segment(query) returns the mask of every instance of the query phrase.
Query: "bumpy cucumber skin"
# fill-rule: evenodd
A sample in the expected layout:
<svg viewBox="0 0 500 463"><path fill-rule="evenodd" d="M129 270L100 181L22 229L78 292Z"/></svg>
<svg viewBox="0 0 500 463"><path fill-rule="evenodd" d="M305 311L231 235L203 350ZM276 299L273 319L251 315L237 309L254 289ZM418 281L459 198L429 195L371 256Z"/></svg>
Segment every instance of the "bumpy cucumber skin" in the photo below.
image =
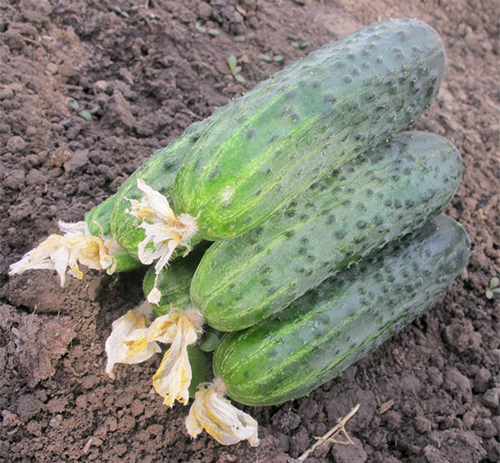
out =
<svg viewBox="0 0 500 463"><path fill-rule="evenodd" d="M110 238L112 235L110 223L111 217L111 213L115 199L115 194L89 211L85 216L85 220L88 226L90 232L93 236Z"/></svg>
<svg viewBox="0 0 500 463"><path fill-rule="evenodd" d="M87 213L85 217L85 220L92 235L107 240L112 240L113 235L110 223L112 210L116 199L116 195L113 195ZM139 260L128 253L121 250L113 254L116 261L116 271L118 272L129 271L138 268L142 265Z"/></svg>
<svg viewBox="0 0 500 463"><path fill-rule="evenodd" d="M446 58L442 40L434 29L418 20L396 19L373 24L292 64L214 114L219 120L208 130L204 131L183 163L175 183L174 202L176 210L197 217L200 237L209 240L227 239L254 228L291 199L319 179L392 135L409 127L435 99L444 75Z"/></svg>
<svg viewBox="0 0 500 463"><path fill-rule="evenodd" d="M204 242L196 249L185 257L176 259L167 267L163 269L158 280L157 287L162 294L159 304L152 304L152 308L156 317L162 316L170 312L172 307L182 310L192 306L190 295L190 287L193 276L198 265L204 253L208 247L208 243ZM143 281L143 289L145 298L153 288L156 275L153 267L151 267L146 274Z"/></svg>
<svg viewBox="0 0 500 463"><path fill-rule="evenodd" d="M319 287L296 301L284 311L255 326L240 332L226 334L215 351L214 372L226 385L229 397L243 404L259 406L276 404L304 396L325 382L335 377L352 364L368 355L393 335L422 314L441 298L466 265L469 256L470 244L466 231L451 218L441 216L399 242L394 242L354 267L326 281Z"/></svg>
<svg viewBox="0 0 500 463"><path fill-rule="evenodd" d="M147 185L163 194L169 201L172 207L172 197L175 179L179 168L185 156L192 148L199 135L214 121L207 120L201 122L197 122L188 127L182 136L174 140L165 148L158 150L147 160L124 182L115 195L115 200L112 208L110 224L112 234L124 249L130 254L137 257L137 250L139 243L145 239L145 231L141 228L136 228L137 219L126 211L131 209L130 199L142 200L143 194L137 187L137 179L143 179ZM194 237L190 245L195 246L201 241L198 237Z"/></svg>
<svg viewBox="0 0 500 463"><path fill-rule="evenodd" d="M234 331L246 328L279 311L311 288L318 286L323 280L391 241L417 228L443 211L457 190L461 177L462 164L460 155L452 143L438 135L420 132L405 132L395 135L389 143L384 143L336 171L328 178L318 182L257 228L233 239L214 243L204 256L195 274L191 287L191 298L194 304L203 314L208 324L221 331Z"/></svg>

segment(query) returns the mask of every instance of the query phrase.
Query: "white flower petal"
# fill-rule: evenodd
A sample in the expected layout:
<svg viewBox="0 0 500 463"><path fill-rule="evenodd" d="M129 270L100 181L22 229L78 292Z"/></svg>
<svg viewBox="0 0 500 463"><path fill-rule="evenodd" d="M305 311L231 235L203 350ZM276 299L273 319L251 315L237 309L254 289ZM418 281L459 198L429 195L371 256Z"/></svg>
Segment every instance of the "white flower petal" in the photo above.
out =
<svg viewBox="0 0 500 463"><path fill-rule="evenodd" d="M149 187L142 179L137 179L137 186L144 194L140 202L134 199L130 200L131 210L127 212L142 222L137 225L145 230L145 238L138 246L138 257L143 264L148 265L158 258L155 269L157 276L168 263L176 247L181 244L189 248L189 242L191 238L197 231L196 220L185 214L181 215L181 221L176 217L165 196ZM151 301L155 299L147 298Z"/></svg>

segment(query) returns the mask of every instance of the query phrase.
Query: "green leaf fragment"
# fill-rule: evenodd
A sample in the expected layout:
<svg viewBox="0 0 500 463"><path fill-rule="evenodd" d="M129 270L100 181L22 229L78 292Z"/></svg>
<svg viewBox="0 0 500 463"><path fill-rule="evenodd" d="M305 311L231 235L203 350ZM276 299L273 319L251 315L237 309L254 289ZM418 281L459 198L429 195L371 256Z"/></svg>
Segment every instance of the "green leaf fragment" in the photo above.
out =
<svg viewBox="0 0 500 463"><path fill-rule="evenodd" d="M232 72L233 72L237 65L237 60L235 56L229 56L228 60L228 64Z"/></svg>
<svg viewBox="0 0 500 463"><path fill-rule="evenodd" d="M87 111L84 110L79 112L80 116L89 121L92 121L92 115Z"/></svg>
<svg viewBox="0 0 500 463"><path fill-rule="evenodd" d="M79 108L79 104L78 102L74 100L70 100L69 103L69 104L73 109L78 110Z"/></svg>
<svg viewBox="0 0 500 463"><path fill-rule="evenodd" d="M234 76L237 81L241 83L242 83L246 82L245 78L239 74L237 74Z"/></svg>

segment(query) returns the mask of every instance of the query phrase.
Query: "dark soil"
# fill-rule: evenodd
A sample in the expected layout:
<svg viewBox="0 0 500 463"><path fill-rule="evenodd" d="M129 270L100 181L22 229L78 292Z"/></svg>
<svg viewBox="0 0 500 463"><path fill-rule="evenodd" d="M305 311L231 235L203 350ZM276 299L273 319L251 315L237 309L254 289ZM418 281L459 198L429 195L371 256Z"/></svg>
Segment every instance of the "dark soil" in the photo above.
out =
<svg viewBox="0 0 500 463"><path fill-rule="evenodd" d="M500 461L500 294L489 300L484 295L491 278L500 275L499 55L499 4L493 0L355 0L219 0L149 1L149 10L139 6L141 0L0 0L0 235L0 370L0 462L83 462L291 462L298 457L357 403L361 409L346 426L356 446L321 445L307 462L365 463L476 463ZM110 277L96 271L87 271L82 282L71 278L63 290L54 272L32 271L9 279L7 267L57 229L57 221L79 222L87 211L107 198L148 156L233 97L238 96L286 64L375 20L406 16L425 20L442 34L448 53L448 69L438 100L414 127L447 136L464 157L464 180L447 213L461 222L469 232L473 248L469 265L447 295L425 315L364 360L303 399L275 407L245 408L260 423L261 446L252 449L247 442L224 448L205 433L193 441L183 426L188 407L165 408L150 384L160 358L136 366L118 365L114 382L105 375L104 344L113 321L141 300L142 271ZM231 75L226 58L235 54L246 82L241 84ZM284 62L268 62L259 58L261 54L284 56ZM218 36L200 32L200 26L219 31ZM292 42L307 43L304 49L292 47Z"/></svg>

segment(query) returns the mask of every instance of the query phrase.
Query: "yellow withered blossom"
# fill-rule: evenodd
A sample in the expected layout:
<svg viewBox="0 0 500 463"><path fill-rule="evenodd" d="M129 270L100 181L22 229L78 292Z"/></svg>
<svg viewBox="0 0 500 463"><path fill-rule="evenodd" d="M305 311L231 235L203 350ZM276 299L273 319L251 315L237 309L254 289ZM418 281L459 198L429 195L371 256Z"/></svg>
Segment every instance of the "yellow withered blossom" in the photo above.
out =
<svg viewBox="0 0 500 463"><path fill-rule="evenodd" d="M231 404L229 400L225 398L226 389L224 383L219 379L215 379L213 383L205 383L200 385L189 413L186 423L188 433L194 438L196 437L204 430L220 443L224 445L232 445L244 440L248 440L253 447L259 445L258 432L258 424L256 420L246 413L239 410Z"/></svg>
<svg viewBox="0 0 500 463"><path fill-rule="evenodd" d="M196 342L201 332L202 317L197 310L187 310L183 312L173 309L170 313L157 318L148 326L141 326L135 325L135 316L130 315L130 330L128 331L121 325L121 331L114 336L114 323L112 336L116 340L121 334L120 345L109 343L110 351L106 342L106 352L113 363L137 363L148 359L152 355L160 350L157 343L172 344L165 354L159 368L153 378L153 384L157 392L163 397L165 405L172 406L176 400L182 403L186 404L189 399L189 393L188 389L192 378L192 372L188 357L187 347Z"/></svg>
<svg viewBox="0 0 500 463"><path fill-rule="evenodd" d="M21 260L11 265L9 274L14 275L32 269L45 269L54 270L59 274L61 286L64 287L66 271L77 278L82 280L83 274L78 265L82 264L93 269L106 269L109 274L113 273L116 268L116 262L113 254L120 247L114 240L107 241L99 237L93 236L90 232L87 224L83 221L75 223L69 223L59 222L59 228L65 235L54 234L50 236L37 247L25 254Z"/></svg>

